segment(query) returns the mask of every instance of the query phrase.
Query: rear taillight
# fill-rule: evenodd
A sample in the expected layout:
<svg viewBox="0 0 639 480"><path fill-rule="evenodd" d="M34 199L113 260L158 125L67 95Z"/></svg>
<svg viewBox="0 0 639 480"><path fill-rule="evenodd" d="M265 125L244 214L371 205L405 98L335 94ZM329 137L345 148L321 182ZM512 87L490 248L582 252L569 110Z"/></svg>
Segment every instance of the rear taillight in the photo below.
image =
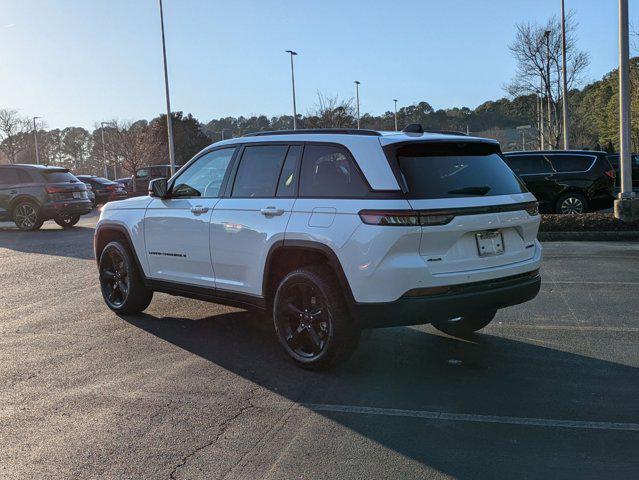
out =
<svg viewBox="0 0 639 480"><path fill-rule="evenodd" d="M46 192L50 194L61 193L65 193L69 191L67 188L64 188L56 186L50 185L46 185L45 188Z"/></svg>
<svg viewBox="0 0 639 480"><path fill-rule="evenodd" d="M363 223L370 225L389 226L424 226L443 225L448 223L456 216L451 212L435 210L431 211L399 210L361 210L359 215Z"/></svg>
<svg viewBox="0 0 639 480"><path fill-rule="evenodd" d="M609 170L604 172L606 176L611 177L609 178L614 179L616 178L616 174L615 170Z"/></svg>
<svg viewBox="0 0 639 480"><path fill-rule="evenodd" d="M105 190L114 191L118 189L118 185L114 184L110 184L105 187L107 189Z"/></svg>
<svg viewBox="0 0 639 480"><path fill-rule="evenodd" d="M539 215L539 206L537 202L532 202L525 208L527 213L531 216L535 216Z"/></svg>

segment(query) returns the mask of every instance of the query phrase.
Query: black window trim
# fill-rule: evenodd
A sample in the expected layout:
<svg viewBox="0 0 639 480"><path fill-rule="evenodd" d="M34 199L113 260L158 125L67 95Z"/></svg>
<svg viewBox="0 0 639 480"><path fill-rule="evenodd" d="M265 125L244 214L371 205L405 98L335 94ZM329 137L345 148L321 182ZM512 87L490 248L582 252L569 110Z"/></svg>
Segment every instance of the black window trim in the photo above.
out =
<svg viewBox="0 0 639 480"><path fill-rule="evenodd" d="M168 188L167 186L168 195L167 199L215 199L222 198L232 170L235 161L239 151L238 145L234 144L210 148L201 152L190 160L175 173L168 181ZM172 193L176 180L183 174L196 162L201 158L210 153L224 149L235 149L228 166L223 179L217 196L213 197L195 196L173 196Z"/></svg>

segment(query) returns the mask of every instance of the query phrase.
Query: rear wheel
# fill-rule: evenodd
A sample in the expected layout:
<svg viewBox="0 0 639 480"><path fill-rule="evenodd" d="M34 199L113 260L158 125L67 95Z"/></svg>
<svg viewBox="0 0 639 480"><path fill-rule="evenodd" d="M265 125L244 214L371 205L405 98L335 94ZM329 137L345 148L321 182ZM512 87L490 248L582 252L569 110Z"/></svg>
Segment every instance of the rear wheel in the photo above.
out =
<svg viewBox="0 0 639 480"><path fill-rule="evenodd" d="M80 218L81 217L78 215L62 214L57 217L53 221L63 228L70 228L77 224Z"/></svg>
<svg viewBox="0 0 639 480"><path fill-rule="evenodd" d="M139 313L148 307L153 297L153 291L146 288L143 282L141 274L138 270L129 249L117 240L106 245L100 256L99 270L101 289L103 297L108 307L115 312L126 314Z"/></svg>
<svg viewBox="0 0 639 480"><path fill-rule="evenodd" d="M461 336L468 335L481 329L488 325L492 321L496 314L497 310L491 310L468 315L462 317L458 317L442 321L433 322L432 325L437 329L445 333L455 336Z"/></svg>
<svg viewBox="0 0 639 480"><path fill-rule="evenodd" d="M558 198L556 205L556 212L560 214L577 214L586 213L588 209L588 201L584 196L578 193L567 193Z"/></svg>
<svg viewBox="0 0 639 480"><path fill-rule="evenodd" d="M21 201L13 208L13 218L14 222L19 229L25 231L30 231L39 229L42 225L43 221L40 216L39 207L35 202L29 201Z"/></svg>
<svg viewBox="0 0 639 480"><path fill-rule="evenodd" d="M286 353L300 366L311 369L319 369L331 367L347 360L355 349L359 340L360 330L348 314L344 299L330 270L323 266L309 266L291 272L280 282L274 299L273 312L274 323L277 336Z"/></svg>

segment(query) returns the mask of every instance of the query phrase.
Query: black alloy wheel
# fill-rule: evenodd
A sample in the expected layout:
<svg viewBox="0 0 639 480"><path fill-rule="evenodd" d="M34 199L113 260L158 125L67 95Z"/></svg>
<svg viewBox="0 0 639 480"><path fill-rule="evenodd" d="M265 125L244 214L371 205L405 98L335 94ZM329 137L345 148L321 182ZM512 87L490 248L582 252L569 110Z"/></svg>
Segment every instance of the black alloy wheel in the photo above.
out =
<svg viewBox="0 0 639 480"><path fill-rule="evenodd" d="M54 220L57 224L63 228L70 228L77 224L80 218L80 215L74 215L63 213L55 218Z"/></svg>
<svg viewBox="0 0 639 480"><path fill-rule="evenodd" d="M20 230L29 231L36 230L41 227L43 222L40 218L38 206L32 202L28 201L22 201L13 209L13 218L16 225Z"/></svg>
<svg viewBox="0 0 639 480"><path fill-rule="evenodd" d="M304 360L311 360L317 358L325 348L332 332L332 324L330 312L321 293L313 283L301 279L287 284L282 288L281 297L276 310L277 326L285 340L289 350L289 354Z"/></svg>
<svg viewBox="0 0 639 480"><path fill-rule="evenodd" d="M127 263L122 252L115 248L106 249L100 260L100 279L103 295L109 307L116 310L121 308L126 302L130 289L130 273L128 270Z"/></svg>

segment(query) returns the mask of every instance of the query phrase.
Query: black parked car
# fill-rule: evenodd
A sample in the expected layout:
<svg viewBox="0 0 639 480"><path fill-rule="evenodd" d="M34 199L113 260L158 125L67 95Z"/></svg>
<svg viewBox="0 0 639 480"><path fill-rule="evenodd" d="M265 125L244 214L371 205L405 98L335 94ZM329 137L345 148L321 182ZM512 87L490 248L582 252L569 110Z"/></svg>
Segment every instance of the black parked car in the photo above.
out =
<svg viewBox="0 0 639 480"><path fill-rule="evenodd" d="M121 200L128 197L128 193L123 185L117 182L93 175L78 175L77 178L81 181L88 185L90 185L95 195L95 204L103 204L112 201Z"/></svg>
<svg viewBox="0 0 639 480"><path fill-rule="evenodd" d="M91 202L88 198L86 186L70 173L68 169L33 165L0 165L0 220L13 220L20 230L35 230L41 227L44 221L51 219L64 228L69 228L76 224L82 214L90 213L92 207Z"/></svg>
<svg viewBox="0 0 639 480"><path fill-rule="evenodd" d="M132 177L132 191L133 195L147 195L150 181L157 178L171 178L171 169L170 165L153 165L151 166L145 166L137 169L135 173ZM183 165L176 165L176 170L180 169Z"/></svg>
<svg viewBox="0 0 639 480"><path fill-rule="evenodd" d="M537 197L542 210L552 213L577 214L612 207L614 199L615 172L604 152L590 151L532 151L528 152L510 152L504 154L504 158L513 170L525 183L528 189Z"/></svg>
<svg viewBox="0 0 639 480"><path fill-rule="evenodd" d="M639 154L631 154L632 176L632 185L634 190L639 189ZM617 175L616 187L620 187L621 178L620 169L620 156L617 152L616 154L608 154L607 157L615 171Z"/></svg>

